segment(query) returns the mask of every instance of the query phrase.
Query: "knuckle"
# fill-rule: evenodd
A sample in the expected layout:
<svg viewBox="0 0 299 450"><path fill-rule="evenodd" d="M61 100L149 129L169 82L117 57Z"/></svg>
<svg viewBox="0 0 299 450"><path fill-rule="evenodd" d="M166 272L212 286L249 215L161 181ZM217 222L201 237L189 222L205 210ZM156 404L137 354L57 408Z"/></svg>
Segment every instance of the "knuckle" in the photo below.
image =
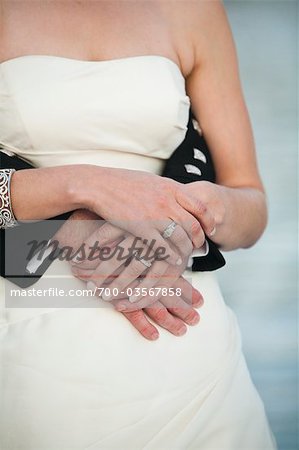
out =
<svg viewBox="0 0 299 450"><path fill-rule="evenodd" d="M135 324L138 325L139 323L141 328L141 323L142 315L141 311L137 310L136 311L132 311L128 313L128 315L131 321Z"/></svg>
<svg viewBox="0 0 299 450"><path fill-rule="evenodd" d="M201 201L202 200L197 200L195 204L196 210L198 214L202 215L206 213L207 212L207 208L206 204Z"/></svg>
<svg viewBox="0 0 299 450"><path fill-rule="evenodd" d="M180 316L182 316L183 312L183 308L182 307L174 306L172 309L172 311L175 315Z"/></svg>
<svg viewBox="0 0 299 450"><path fill-rule="evenodd" d="M155 310L153 314L154 314L156 320L160 322L161 323L165 323L167 320L167 313L166 309L158 308L160 309Z"/></svg>
<svg viewBox="0 0 299 450"><path fill-rule="evenodd" d="M157 205L162 208L164 209L169 203L169 199L167 195L166 195L162 192L163 193L159 193L157 197Z"/></svg>

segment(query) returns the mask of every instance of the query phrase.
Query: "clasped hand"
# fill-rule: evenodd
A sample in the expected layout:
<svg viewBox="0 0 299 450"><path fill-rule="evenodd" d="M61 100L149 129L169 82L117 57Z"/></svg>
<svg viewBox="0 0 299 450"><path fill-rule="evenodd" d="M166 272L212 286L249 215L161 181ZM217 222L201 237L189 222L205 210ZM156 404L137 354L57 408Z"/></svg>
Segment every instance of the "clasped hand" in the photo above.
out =
<svg viewBox="0 0 299 450"><path fill-rule="evenodd" d="M103 300L112 302L116 310L121 311L145 338L155 340L159 335L157 328L150 322L148 318L175 335L180 336L186 333L187 329L186 325L195 325L200 321L199 313L193 308L200 307L203 303L202 295L182 276L193 249L202 246L205 239L206 229L213 230L215 226L215 222L207 209L202 205L197 218L190 214L192 218L188 223L192 230L186 224L185 229L178 223L167 241L167 249L170 248L175 258L163 257L157 257L157 247L148 245L148 241L140 239L138 243L138 251L133 251L137 237L127 231L128 226L116 226L106 221L99 221L96 215L87 211L77 211L72 219L76 219L76 233L67 229L74 220L69 220L60 231L59 241L63 242L65 236L78 236L76 245L82 248L82 237L84 242L84 248L93 248L96 242L98 249L98 255L94 251L92 258L78 254L72 262L72 271L75 276L87 282L88 288L94 290L95 295L100 295ZM105 248L105 258L100 258L100 252ZM189 201L191 210L192 196L184 202Z"/></svg>

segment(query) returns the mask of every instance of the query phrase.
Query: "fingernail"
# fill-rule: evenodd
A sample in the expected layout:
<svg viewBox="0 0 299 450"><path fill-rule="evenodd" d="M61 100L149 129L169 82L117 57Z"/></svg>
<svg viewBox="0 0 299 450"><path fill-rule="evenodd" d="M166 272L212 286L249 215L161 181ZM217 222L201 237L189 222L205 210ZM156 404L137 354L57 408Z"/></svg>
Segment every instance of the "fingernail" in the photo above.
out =
<svg viewBox="0 0 299 450"><path fill-rule="evenodd" d="M192 305L194 307L195 307L199 306L203 304L203 298L201 297L198 298L193 300Z"/></svg>
<svg viewBox="0 0 299 450"><path fill-rule="evenodd" d="M176 265L179 266L181 265L183 261L182 260L181 258L178 258L177 262L176 260Z"/></svg>
<svg viewBox="0 0 299 450"><path fill-rule="evenodd" d="M201 307L203 305L203 301L197 301L199 302L194 302L192 303L192 307L197 308Z"/></svg>
<svg viewBox="0 0 299 450"><path fill-rule="evenodd" d="M129 297L128 300L132 303L136 302L137 300L138 302L139 297L135 295L133 295Z"/></svg>
<svg viewBox="0 0 299 450"><path fill-rule="evenodd" d="M154 340L158 339L159 337L159 333L157 332L153 332L151 335L151 339Z"/></svg>
<svg viewBox="0 0 299 450"><path fill-rule="evenodd" d="M179 336L181 336L186 333L187 329L186 327L182 327L178 329L176 334Z"/></svg>
<svg viewBox="0 0 299 450"><path fill-rule="evenodd" d="M215 226L211 232L210 231L210 236L211 236L215 235L216 231L216 227Z"/></svg>
<svg viewBox="0 0 299 450"><path fill-rule="evenodd" d="M105 291L102 295L102 299L105 301L109 301L112 297L112 295L110 294L106 294Z"/></svg>

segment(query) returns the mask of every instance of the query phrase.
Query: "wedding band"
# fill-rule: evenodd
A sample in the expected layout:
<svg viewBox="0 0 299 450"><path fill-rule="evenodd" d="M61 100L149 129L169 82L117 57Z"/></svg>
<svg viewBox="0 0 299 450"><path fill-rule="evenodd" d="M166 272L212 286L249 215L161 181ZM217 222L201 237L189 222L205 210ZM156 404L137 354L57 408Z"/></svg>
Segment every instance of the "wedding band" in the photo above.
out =
<svg viewBox="0 0 299 450"><path fill-rule="evenodd" d="M144 259L139 257L138 251L135 251L133 254L133 255L135 258L136 259L142 263L145 267L150 268L152 264L150 261Z"/></svg>
<svg viewBox="0 0 299 450"><path fill-rule="evenodd" d="M166 228L163 232L162 235L163 238L166 239L170 238L175 230L176 226L177 226L176 222L172 221Z"/></svg>

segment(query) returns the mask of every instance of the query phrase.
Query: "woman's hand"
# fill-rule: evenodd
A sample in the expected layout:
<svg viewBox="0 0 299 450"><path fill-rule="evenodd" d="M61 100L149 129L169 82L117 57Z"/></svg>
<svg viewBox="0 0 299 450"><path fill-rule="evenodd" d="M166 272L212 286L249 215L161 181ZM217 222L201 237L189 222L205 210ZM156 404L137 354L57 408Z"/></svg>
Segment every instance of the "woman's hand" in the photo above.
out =
<svg viewBox="0 0 299 450"><path fill-rule="evenodd" d="M209 237L215 228L214 219L207 209L203 209L201 201L196 197L191 197L180 204L176 196L177 191L181 185L176 181L145 172L122 169L105 168L92 165L72 165L67 166L22 170L13 174L11 182L11 194L13 211L17 220L41 220L59 215L64 212L80 209L87 209L124 230L142 239L146 239L148 243L152 245L154 252L163 250L170 264L181 264L181 256L186 253L186 241L189 240L195 248L199 248L203 245L206 233ZM167 242L163 233L173 221L177 226ZM23 195L26 191L26 203Z"/></svg>
<svg viewBox="0 0 299 450"><path fill-rule="evenodd" d="M176 194L178 189L181 185L175 181L145 172L122 169L100 168L93 166L84 166L81 176L77 178L73 191L81 206L86 207L116 226L152 244L153 250L164 249L170 264L181 264L181 255L185 255L190 245L186 247L186 242L190 241L195 248L202 247L206 233L209 237L215 228L215 220L207 209L203 209L200 201L196 196L190 196L184 207L177 201ZM176 229L168 241L161 235L173 220L177 225Z"/></svg>
<svg viewBox="0 0 299 450"><path fill-rule="evenodd" d="M208 210L215 220L215 230L209 237L224 250L231 250L242 247L246 248L252 245L256 240L264 229L266 221L266 206L264 193L254 187L233 187L223 186L206 181L199 181L197 182L181 185L177 191L177 201L183 207L188 208L188 203L192 200L200 199L202 211Z"/></svg>
<svg viewBox="0 0 299 450"><path fill-rule="evenodd" d="M215 226L209 236L214 241L216 238L216 231L218 231L225 222L226 212L225 202L221 191L221 187L209 181L199 181L186 184L180 184L176 192L176 198L178 203L185 208L189 208L194 202L198 202L198 207L196 216L200 221L201 214L205 214L206 210L213 217Z"/></svg>
<svg viewBox="0 0 299 450"><path fill-rule="evenodd" d="M93 253L92 257L82 258L79 253L76 258L72 261L74 274L80 278L88 280L99 288L108 283L110 288L104 291L102 295L103 299L107 301L110 300L115 292L122 292L130 290L132 294L130 298L130 302L136 302L141 294L157 285L164 286L168 284L170 288L183 272L186 266L186 263L193 249L191 243L187 240L184 249L186 253L180 266L172 266L163 258L155 257L155 253L146 245L137 241L135 237L112 225L107 222L95 231L84 243L84 249L96 249ZM137 279L140 279L141 282L134 291L131 286ZM143 307L147 306L154 301L151 297L146 305L143 301ZM140 278L144 275L143 279Z"/></svg>

